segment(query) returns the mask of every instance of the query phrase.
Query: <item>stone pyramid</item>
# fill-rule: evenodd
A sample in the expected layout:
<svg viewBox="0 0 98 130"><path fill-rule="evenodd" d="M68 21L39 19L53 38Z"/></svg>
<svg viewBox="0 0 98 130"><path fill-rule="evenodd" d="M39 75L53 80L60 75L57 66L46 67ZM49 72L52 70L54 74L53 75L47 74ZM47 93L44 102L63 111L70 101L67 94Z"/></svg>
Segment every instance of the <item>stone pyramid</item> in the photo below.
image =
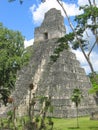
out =
<svg viewBox="0 0 98 130"><path fill-rule="evenodd" d="M82 69L79 62L76 58L75 54L69 50L65 50L61 53L59 58L58 59L54 64L50 65L49 63L51 54L53 54L53 52L54 48L58 45L57 40L59 38L65 35L66 31L64 24L64 19L60 11L53 8L46 13L43 21L40 27L35 28L34 44L30 47L32 55L28 66L25 66L22 70L18 72L16 84L16 88L12 95L15 101L16 106L18 106L18 113L20 116L26 114L28 109L29 87L29 85L32 81L35 87L35 91L36 95L51 95L52 101L52 105L54 106L54 110L52 116L55 117L75 117L76 115L76 109L74 104L71 100L71 96L73 91L76 87L80 89L82 91L83 97L82 101L79 107L79 115L82 116L87 115L94 111L98 109L96 105L96 103L93 96L89 95L88 91L91 87L91 84L89 78L87 77L85 72L83 68Z"/></svg>

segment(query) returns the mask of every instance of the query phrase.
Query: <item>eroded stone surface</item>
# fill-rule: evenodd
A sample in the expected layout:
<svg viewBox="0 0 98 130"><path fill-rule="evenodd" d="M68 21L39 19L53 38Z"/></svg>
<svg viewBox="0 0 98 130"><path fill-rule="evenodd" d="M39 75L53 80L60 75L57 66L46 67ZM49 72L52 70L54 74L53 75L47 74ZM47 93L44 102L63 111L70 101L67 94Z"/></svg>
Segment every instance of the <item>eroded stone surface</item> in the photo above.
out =
<svg viewBox="0 0 98 130"><path fill-rule="evenodd" d="M35 28L35 36L34 40L40 42L38 41L43 41L48 39L57 38L61 37L65 35L66 31L64 24L64 19L62 15L61 14L60 10L57 10L54 8L50 10L45 14L45 17L40 27Z"/></svg>
<svg viewBox="0 0 98 130"><path fill-rule="evenodd" d="M63 17L59 11L55 9L52 9L46 13L45 16L44 20L41 26L35 29L35 37L34 44L31 48L32 56L28 65L29 66L25 66L22 70L18 72L17 76L16 87L15 91L12 93L12 97L13 97L15 102L14 103L17 108L16 111L17 115L22 116L22 115L26 115L28 111L29 101L29 92L30 94L29 87L30 83L34 84L35 88L32 93L33 96L33 92L34 93L39 96L40 95L45 96L49 95L52 99L52 103L54 107L54 111L52 115L54 117L75 117L76 115L76 111L74 103L71 102L71 96L73 91L76 87L80 89L82 91L83 97L82 101L79 107L79 115L82 116L90 114L92 111L96 111L98 109L96 105L96 103L93 97L93 96L88 94L88 90L91 88L91 84L89 78L87 77L83 68L82 69L79 62L76 58L75 54L73 53L69 50L64 50L60 55L60 56L57 61L53 64L49 64L50 60L50 56L53 52L54 48L58 45L57 40L57 39L65 34L65 28L63 20ZM11 104L9 107L5 108L5 112L11 109ZM39 109L38 104L37 104L35 108L35 111ZM1 114L1 109L0 112Z"/></svg>

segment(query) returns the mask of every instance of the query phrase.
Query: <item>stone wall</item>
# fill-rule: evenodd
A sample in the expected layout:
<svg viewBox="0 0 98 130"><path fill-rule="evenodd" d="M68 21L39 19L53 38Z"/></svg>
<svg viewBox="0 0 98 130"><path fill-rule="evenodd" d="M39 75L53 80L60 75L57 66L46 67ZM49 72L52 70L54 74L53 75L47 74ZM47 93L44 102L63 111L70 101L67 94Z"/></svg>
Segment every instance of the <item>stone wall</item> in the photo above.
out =
<svg viewBox="0 0 98 130"><path fill-rule="evenodd" d="M64 24L64 19L62 15L61 14L60 10L57 10L53 8L54 9L49 10L45 15L45 17L40 27L35 28L35 34L34 39L37 43L38 40L38 42L40 41L44 41L46 39L58 38L64 36L66 32L66 30Z"/></svg>
<svg viewBox="0 0 98 130"><path fill-rule="evenodd" d="M82 91L83 97L82 101L79 107L79 114L80 116L87 115L94 111L98 109L94 100L93 96L88 94L88 90L91 88L91 84L89 78L87 77L83 68L82 69L79 62L76 58L75 54L70 51L71 50L67 50L63 51L57 61L53 64L49 64L50 60L50 56L53 52L54 48L56 47L58 43L56 43L57 39L50 39L52 40L43 41L39 43L35 43L32 47L32 57L28 66L24 67L20 72L19 70L16 83L16 88L14 92L12 94L13 99L14 97L15 103L14 101L15 106L19 106L17 108L17 115L21 116L25 114L27 114L29 102L29 87L30 83L34 83L35 88L34 93L35 91L36 95L40 95L45 96L50 95L52 99L52 103L54 107L54 111L52 115L52 116L57 117L75 117L76 115L76 111L75 106L71 101L71 96L73 89L77 87L78 88ZM9 110L8 107L7 110ZM41 108L36 108L39 109Z"/></svg>
<svg viewBox="0 0 98 130"><path fill-rule="evenodd" d="M34 89L32 92L32 97L34 92L36 96L51 96L52 102L54 109L52 116L55 117L75 117L76 115L76 111L74 103L71 102L71 97L72 93L75 88L79 88L82 91L83 97L82 101L79 107L79 116L82 116L90 114L92 112L96 111L98 108L94 99L92 95L88 95L90 94L88 92L91 87L91 84L89 78L87 77L85 72L83 68L82 69L79 62L76 58L75 54L70 51L70 48L69 50L65 50L61 53L59 58L58 59L54 64L50 64L50 57L53 53L55 47L56 48L57 47L59 43L57 43L58 38L64 35L65 33L65 29L63 21L63 17L61 15L60 11L59 11L55 9L52 9L46 13L45 18L40 28L35 29L35 38L33 46L30 47L32 55L28 65L23 68L22 69L22 70L17 73L17 78L15 90L13 91L11 96L14 98L14 104L17 108L17 115L22 116L22 115L26 115L28 113L29 99L29 92L30 94L29 87L29 86L32 82L34 85ZM11 105L5 108L4 107L4 112L0 107L0 111L1 115L13 108L12 107ZM45 40L43 36L42 38L43 33L49 33L47 38L47 34L44 35L46 35L46 39ZM37 111L36 110L40 109L38 103L35 107L35 112ZM55 28L52 31L51 28ZM59 22L56 24L54 23ZM61 33L62 35L59 34ZM46 28L46 32L45 31Z"/></svg>

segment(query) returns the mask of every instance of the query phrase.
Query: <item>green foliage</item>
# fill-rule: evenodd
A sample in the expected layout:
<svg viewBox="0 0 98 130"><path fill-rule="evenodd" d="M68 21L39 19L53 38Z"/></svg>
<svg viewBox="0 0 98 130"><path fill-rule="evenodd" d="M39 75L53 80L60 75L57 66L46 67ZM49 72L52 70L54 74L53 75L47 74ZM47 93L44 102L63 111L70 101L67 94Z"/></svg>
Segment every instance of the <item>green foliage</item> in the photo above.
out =
<svg viewBox="0 0 98 130"><path fill-rule="evenodd" d="M77 87L75 90L74 88L71 98L72 102L74 102L76 106L77 108L80 103L83 96L82 97L82 93Z"/></svg>
<svg viewBox="0 0 98 130"><path fill-rule="evenodd" d="M88 75L92 84L92 87L89 92L91 93L95 93L98 92L98 82L96 82L96 79L98 79L98 74L96 73L92 74L94 73L91 73Z"/></svg>
<svg viewBox="0 0 98 130"><path fill-rule="evenodd" d="M92 22L93 24L94 20L98 17L98 8L95 6L91 6L85 5L87 6L80 7L80 9L83 9L84 13L80 15L76 16L75 20L80 24L83 25L86 23L87 23L87 22L89 18Z"/></svg>
<svg viewBox="0 0 98 130"><path fill-rule="evenodd" d="M52 113L53 111L53 106L51 104L51 97L44 96L40 96L39 99L40 104L43 105L44 103L44 111L47 112L48 111Z"/></svg>
<svg viewBox="0 0 98 130"><path fill-rule="evenodd" d="M90 129L93 130L98 130L98 121L96 120L92 121L94 120L90 120L90 117L80 117L79 119L79 123L80 127L77 129L76 124L76 118L69 119L53 118L52 119L54 123L54 125L53 130L90 130ZM7 119L2 119L0 122L0 127L1 129L1 125L2 123L5 127L6 126L8 122L7 123ZM18 130L22 130L23 128L20 120L18 117L17 122L18 120ZM24 116L24 118L22 117L27 123L28 119L26 117L26 120ZM11 128L13 127L12 125Z"/></svg>
<svg viewBox="0 0 98 130"><path fill-rule="evenodd" d="M80 36L80 38L78 38L83 40L83 34L87 29L91 30L94 35L96 35L96 31L98 27L97 21L96 20L98 17L98 8L94 6L89 6L87 5L79 8L83 10L83 14L79 15L76 16L74 20L77 22L77 25L75 29L78 36ZM87 47L88 46L87 41L88 40L85 40L81 42L84 48L86 46ZM91 20L90 21L90 22L87 21Z"/></svg>
<svg viewBox="0 0 98 130"><path fill-rule="evenodd" d="M8 97L10 93L10 90L7 88L5 88L1 87L0 90L0 100L4 102L5 106L6 105Z"/></svg>
<svg viewBox="0 0 98 130"><path fill-rule="evenodd" d="M74 36L74 34L72 33L68 33L70 34L67 34L63 37L58 39L57 43L59 43L57 47L55 48L53 53L50 57L50 60L54 62L56 62L59 57L61 52L64 51L65 48L66 50L69 49L69 42L71 42L73 40Z"/></svg>
<svg viewBox="0 0 98 130"><path fill-rule="evenodd" d="M8 120L8 122L12 122L13 118L14 112L10 110L10 111L7 112Z"/></svg>
<svg viewBox="0 0 98 130"><path fill-rule="evenodd" d="M14 88L15 83L16 79L16 76L17 70L21 69L22 66L27 63L28 59L29 59L29 55L25 49L24 48L24 39L20 32L11 30L8 29L1 24L0 25L0 99L4 101L4 102L6 106L8 95L9 97L10 91L13 87Z"/></svg>
<svg viewBox="0 0 98 130"><path fill-rule="evenodd" d="M81 89L75 88L73 91L71 98L72 102L74 102L76 107L77 113L77 128L79 128L78 117L78 106L80 103L83 96L82 97L82 92L79 90Z"/></svg>
<svg viewBox="0 0 98 130"><path fill-rule="evenodd" d="M89 6L85 5L87 6L80 7L80 9L83 9L84 13L75 17L75 21L77 21L80 26L81 24L81 27L85 28L83 26L88 23L88 20L91 20L92 23L90 24L93 26L92 24L94 21L98 16L98 8L94 6Z"/></svg>

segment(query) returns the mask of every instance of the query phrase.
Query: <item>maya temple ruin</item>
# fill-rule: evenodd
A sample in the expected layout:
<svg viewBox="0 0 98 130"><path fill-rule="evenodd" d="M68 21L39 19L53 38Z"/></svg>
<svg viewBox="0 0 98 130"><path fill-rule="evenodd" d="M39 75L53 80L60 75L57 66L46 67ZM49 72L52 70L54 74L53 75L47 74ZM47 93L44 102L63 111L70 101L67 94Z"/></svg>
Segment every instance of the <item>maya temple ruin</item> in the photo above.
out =
<svg viewBox="0 0 98 130"><path fill-rule="evenodd" d="M75 104L71 101L71 97L72 93L75 88L79 88L82 92L83 96L83 98L80 105L79 106L79 116L82 116L87 115L94 111L98 109L94 98L93 95L89 94L88 92L91 87L91 83L84 70L80 65L79 61L76 58L75 54L70 50L65 50L61 52L60 56L54 64L50 65L49 62L50 61L50 57L53 53L54 48L59 44L57 42L58 38L65 36L66 30L64 23L64 19L60 11L54 8L50 9L47 13L45 13L44 19L40 27L35 28L34 37L34 44L30 47L32 55L28 65L22 68L17 74L16 86L14 91L12 93L12 97L14 98L15 104L17 107L17 115L21 116L26 114L27 113L29 101L28 102L29 94L29 86L32 82L34 85L34 90L31 92L36 94L34 95L38 95L51 96L51 100L53 107L53 112L52 116L55 117L62 117L66 118L71 117L75 117L76 115L76 111ZM6 107L2 106L0 109L0 113L1 115L10 108L10 104ZM38 108L35 108L35 112L36 110Z"/></svg>

